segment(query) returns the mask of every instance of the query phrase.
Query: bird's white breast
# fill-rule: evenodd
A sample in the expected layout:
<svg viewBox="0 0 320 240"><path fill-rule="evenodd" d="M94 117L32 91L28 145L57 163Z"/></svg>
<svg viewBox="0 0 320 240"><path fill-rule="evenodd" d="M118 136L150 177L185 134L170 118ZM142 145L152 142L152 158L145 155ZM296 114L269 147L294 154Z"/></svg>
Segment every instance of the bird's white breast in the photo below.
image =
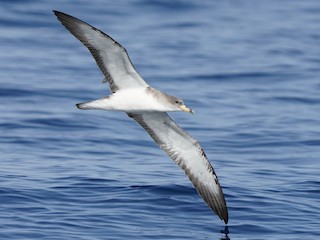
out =
<svg viewBox="0 0 320 240"><path fill-rule="evenodd" d="M129 89L121 90L113 94L105 100L108 102L108 107L110 110L114 110L130 112L149 111L169 111L165 104L161 103L154 95L147 92L145 88L133 88Z"/></svg>

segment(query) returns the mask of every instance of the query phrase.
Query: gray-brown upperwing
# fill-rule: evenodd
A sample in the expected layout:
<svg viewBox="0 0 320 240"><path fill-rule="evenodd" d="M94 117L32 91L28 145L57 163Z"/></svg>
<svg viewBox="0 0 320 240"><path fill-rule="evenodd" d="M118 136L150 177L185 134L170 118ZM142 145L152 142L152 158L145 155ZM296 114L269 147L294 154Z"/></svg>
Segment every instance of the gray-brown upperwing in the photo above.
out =
<svg viewBox="0 0 320 240"><path fill-rule="evenodd" d="M109 36L98 29L76 18L64 13L58 11L54 11L55 14L64 26L79 40L88 48L105 77L110 84L110 88L113 93L120 89L139 87L147 87L148 85L137 72L132 64L125 48L123 47Z"/></svg>
<svg viewBox="0 0 320 240"><path fill-rule="evenodd" d="M228 212L225 199L217 177L212 166L208 160L203 150L197 141L184 131L171 119L167 113L163 112L151 112L149 113L143 113L139 114L135 113L128 113L128 115L138 122L149 134L160 147L182 168L206 203L217 215L227 223L228 221Z"/></svg>

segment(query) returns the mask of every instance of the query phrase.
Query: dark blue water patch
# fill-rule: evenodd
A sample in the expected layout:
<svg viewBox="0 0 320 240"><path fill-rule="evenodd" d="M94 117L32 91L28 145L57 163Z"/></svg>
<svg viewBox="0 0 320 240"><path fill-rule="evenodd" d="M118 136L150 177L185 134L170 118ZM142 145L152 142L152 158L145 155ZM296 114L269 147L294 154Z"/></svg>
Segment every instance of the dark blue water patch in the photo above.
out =
<svg viewBox="0 0 320 240"><path fill-rule="evenodd" d="M151 194L155 194L159 195L166 194L171 194L188 195L196 193L194 189L195 188L178 185L171 184L173 185L165 185L156 186L152 185L142 186L136 185L130 186L134 189L139 189L139 190L148 192Z"/></svg>
<svg viewBox="0 0 320 240"><path fill-rule="evenodd" d="M15 19L13 18L9 19L5 18L0 18L0 26L20 29L22 26L26 29L30 28L28 29L43 28L48 27L48 24L52 21L48 21L47 16L49 15L46 13L41 13L37 12L31 13L32 12L26 13L23 11L19 11L15 14L19 14L21 18L24 18L24 22L23 20L22 22L20 18ZM13 14L15 13L10 13Z"/></svg>
<svg viewBox="0 0 320 240"><path fill-rule="evenodd" d="M3 5L4 4L8 4L8 6L12 6L12 1L10 0L2 0ZM18 4L21 2L26 2L23 0L16 0L15 3ZM35 0L34 2L40 2L36 0Z"/></svg>
<svg viewBox="0 0 320 240"><path fill-rule="evenodd" d="M5 97L16 97L31 96L35 94L35 91L25 89L9 88L1 87L0 90L0 98Z"/></svg>
<svg viewBox="0 0 320 240"><path fill-rule="evenodd" d="M308 194L316 193L320 193L320 181L316 180L308 180L292 182L288 187L293 188L293 189L298 191L302 191ZM320 209L320 206L319 207Z"/></svg>
<svg viewBox="0 0 320 240"><path fill-rule="evenodd" d="M13 130L34 129L44 129L48 127L52 128L52 130L56 129L60 130L77 131L80 127L83 129L92 129L97 128L96 126L92 125L86 125L82 124L80 125L74 121L72 120L66 120L58 118L46 118L36 119L32 118L34 119L26 119L22 121L24 122L14 123L1 123L0 126L1 126L3 130ZM36 136L30 136L30 141L34 137ZM8 142L10 142L10 138L9 137Z"/></svg>
<svg viewBox="0 0 320 240"><path fill-rule="evenodd" d="M195 79L207 81L233 81L240 82L245 80L246 82L249 81L268 81L267 79L271 80L275 80L279 79L286 80L289 78L293 77L297 78L297 75L292 73L274 72L245 72L243 73L230 73L218 74L198 75L192 76L192 79ZM187 76L188 77L184 77L180 79L179 78L176 80L181 80L186 81L186 78L191 80L191 78Z"/></svg>
<svg viewBox="0 0 320 240"><path fill-rule="evenodd" d="M26 126L24 124L18 123L12 123L14 122L10 123L6 122L7 123L0 123L0 127L4 130L17 129L25 128ZM10 139L8 139L9 141L10 143Z"/></svg>
<svg viewBox="0 0 320 240"><path fill-rule="evenodd" d="M302 8L301 10L306 13L309 14L319 14L320 12L320 7L317 5L313 6L312 8L308 7L302 7Z"/></svg>
<svg viewBox="0 0 320 240"><path fill-rule="evenodd" d="M29 2L17 0L13 2L11 1L2 1L2 7L5 14L1 15L0 20L0 25L4 25L5 27L9 27L12 29L16 28L19 29L22 27L26 30L27 29L47 28L57 23L52 21L53 17L51 14L50 7L44 11L39 10L38 3L41 1L34 0L36 1ZM25 10L28 9L28 11Z"/></svg>
<svg viewBox="0 0 320 240"><path fill-rule="evenodd" d="M27 239L25 238L34 239L57 239L56 237L50 238L48 238L46 233L39 232L33 231L35 232L30 232L30 230L25 232L23 226L22 228L19 224L15 224L11 225L10 223L9 227L12 228L16 228L20 231L14 234L15 235L17 239ZM2 232L1 234L0 232L0 237L4 239L9 239L12 237L13 233L11 232L5 233L7 232ZM60 239L62 238L57 238Z"/></svg>
<svg viewBox="0 0 320 240"><path fill-rule="evenodd" d="M4 204L18 204L22 202L39 201L39 200L26 195L24 192L25 191L16 191L12 189L8 188L2 188L0 189L1 197L1 202ZM19 206L17 207L23 207L21 206L17 205Z"/></svg>
<svg viewBox="0 0 320 240"><path fill-rule="evenodd" d="M271 99L264 99L266 100L270 100L275 101L282 102L294 105L295 104L312 105L316 105L320 104L320 98L304 97L287 97L284 96L280 97L274 97Z"/></svg>
<svg viewBox="0 0 320 240"><path fill-rule="evenodd" d="M36 140L32 138L24 137L19 137L8 136L4 137L0 137L0 142L3 143L14 145L19 144L19 145L30 146L35 146L40 143Z"/></svg>
<svg viewBox="0 0 320 240"><path fill-rule="evenodd" d="M63 177L59 178L51 179L50 180L54 186L51 187L52 190L72 193L76 193L79 189L82 189L82 191L87 191L92 192L99 191L103 192L116 191L124 191L128 188L119 186L119 182L118 181L113 179L99 178L91 178L78 176L74 176L72 177Z"/></svg>
<svg viewBox="0 0 320 240"><path fill-rule="evenodd" d="M41 96L42 95L49 99L50 98L60 98L65 99L66 102L69 99L80 101L82 100L80 99L89 99L93 97L91 96L95 96L97 95L96 91L88 89L76 88L72 89L41 89L36 92Z"/></svg>
<svg viewBox="0 0 320 240"><path fill-rule="evenodd" d="M301 50L293 48L291 49L286 49L280 48L282 49L275 49L269 50L269 53L272 55L281 55L295 57L304 56L305 54L305 52Z"/></svg>
<svg viewBox="0 0 320 240"><path fill-rule="evenodd" d="M18 29L22 26L20 25L24 25L25 28L29 28L27 27L34 28L35 26L40 27L45 27L48 25L45 23L40 22L42 21L26 21L21 24L22 22L19 20L14 20L0 19L0 26L5 27L9 27L13 28L16 27Z"/></svg>
<svg viewBox="0 0 320 240"><path fill-rule="evenodd" d="M67 119L52 117L44 117L42 118L38 118L26 119L25 118L24 123L28 124L28 127L31 127L32 124L32 128L40 128L49 127L53 130L54 129L66 129L69 131L75 130L74 131L79 130L79 128L84 129L96 129L99 127L98 126L87 124L85 125L79 122L75 121L75 119Z"/></svg>
<svg viewBox="0 0 320 240"><path fill-rule="evenodd" d="M293 147L295 146L297 147L302 144L298 141L294 140L290 141L276 140L259 139L261 140L251 140L247 141L241 140L237 141L221 140L215 143L217 147L221 147L225 146L232 147L239 150L242 150L254 148L270 148L274 147L281 146L281 148L289 147Z"/></svg>
<svg viewBox="0 0 320 240"><path fill-rule="evenodd" d="M20 99L24 101L26 101L26 99L30 102L36 101L40 99L38 98L43 98L48 99L45 101L51 101L52 98L56 98L60 99L62 98L67 100L68 99L76 100L80 101L79 95L79 91L84 93L80 95L82 99L87 99L91 98L97 94L92 90L86 89L84 92L83 89L79 89L75 88L71 90L67 89L39 89L21 88L21 86L17 86L16 88L10 87L1 87L0 90L0 98L14 98L19 100ZM39 109L35 109L36 112Z"/></svg>
<svg viewBox="0 0 320 240"><path fill-rule="evenodd" d="M309 36L310 38L317 41L320 40L320 34L316 33L310 33Z"/></svg>
<svg viewBox="0 0 320 240"><path fill-rule="evenodd" d="M316 139L312 140L307 140L299 142L303 145L310 146L320 146L320 139Z"/></svg>
<svg viewBox="0 0 320 240"><path fill-rule="evenodd" d="M178 201L168 197L167 195L147 194L139 189L128 187L120 187L122 186L111 187L106 181L106 188L100 185L94 188L94 184L89 186L80 186L71 185L67 188L62 188L58 187L53 188L53 195L51 195L51 200L47 203L56 203L59 201L65 202L65 207L69 206L76 209L80 207L80 212L83 212L83 207L99 210L114 212L126 207L129 212L131 208L138 213L143 214L149 212L153 212L161 217L160 209L167 212L170 208L172 212L178 212L183 208L187 207L182 201ZM88 218L93 220L95 213L88 217ZM59 192L59 195L55 196L55 192ZM78 225L81 220L82 219L78 219ZM41 193L45 193L42 190Z"/></svg>
<svg viewBox="0 0 320 240"><path fill-rule="evenodd" d="M190 10L195 10L195 8L197 8L201 7L201 5L195 4L191 1L189 2L178 0L166 1L156 0L151 2L149 1L141 0L137 3L142 6L140 7L146 8L150 8L155 10L153 11L160 11L164 13L172 12L176 12Z"/></svg>
<svg viewBox="0 0 320 240"><path fill-rule="evenodd" d="M165 24L160 24L162 25L156 26L160 29L164 29L162 30L168 31L168 29L172 29L176 30L177 28L182 30L183 29L189 30L190 29L201 27L204 24L202 23L198 23L193 21L189 21L185 20L187 21L177 22L169 22ZM163 43L159 43L154 47L172 46L176 46L177 48L183 50L184 52L186 48L187 49L188 46L192 46L191 44L195 44L194 43L194 39L190 38L192 39L179 39L178 45L174 45L178 43L171 43L171 45L170 46L170 42ZM190 44L191 45L185 45L184 46L183 41L190 43ZM196 54L195 52L193 56L196 58ZM199 55L201 56L205 56L200 54L202 53L198 53Z"/></svg>

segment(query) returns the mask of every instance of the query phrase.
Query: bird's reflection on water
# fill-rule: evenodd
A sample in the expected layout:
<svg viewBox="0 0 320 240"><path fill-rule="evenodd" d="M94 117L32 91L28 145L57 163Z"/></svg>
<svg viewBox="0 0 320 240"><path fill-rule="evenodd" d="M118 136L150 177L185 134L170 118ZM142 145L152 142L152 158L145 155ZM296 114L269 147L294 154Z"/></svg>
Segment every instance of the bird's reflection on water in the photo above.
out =
<svg viewBox="0 0 320 240"><path fill-rule="evenodd" d="M219 239L222 240L230 240L229 236L227 235L229 234L228 225L227 227L226 225L224 229L219 232L225 235L221 238Z"/></svg>

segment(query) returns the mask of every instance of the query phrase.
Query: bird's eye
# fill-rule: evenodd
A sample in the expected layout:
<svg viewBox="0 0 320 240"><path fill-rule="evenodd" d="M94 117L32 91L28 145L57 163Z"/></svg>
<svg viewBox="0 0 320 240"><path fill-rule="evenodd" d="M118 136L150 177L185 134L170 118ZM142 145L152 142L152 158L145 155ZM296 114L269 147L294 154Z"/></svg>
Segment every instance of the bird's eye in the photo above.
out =
<svg viewBox="0 0 320 240"><path fill-rule="evenodd" d="M180 103L178 102L180 101L175 101L176 104Z"/></svg>

